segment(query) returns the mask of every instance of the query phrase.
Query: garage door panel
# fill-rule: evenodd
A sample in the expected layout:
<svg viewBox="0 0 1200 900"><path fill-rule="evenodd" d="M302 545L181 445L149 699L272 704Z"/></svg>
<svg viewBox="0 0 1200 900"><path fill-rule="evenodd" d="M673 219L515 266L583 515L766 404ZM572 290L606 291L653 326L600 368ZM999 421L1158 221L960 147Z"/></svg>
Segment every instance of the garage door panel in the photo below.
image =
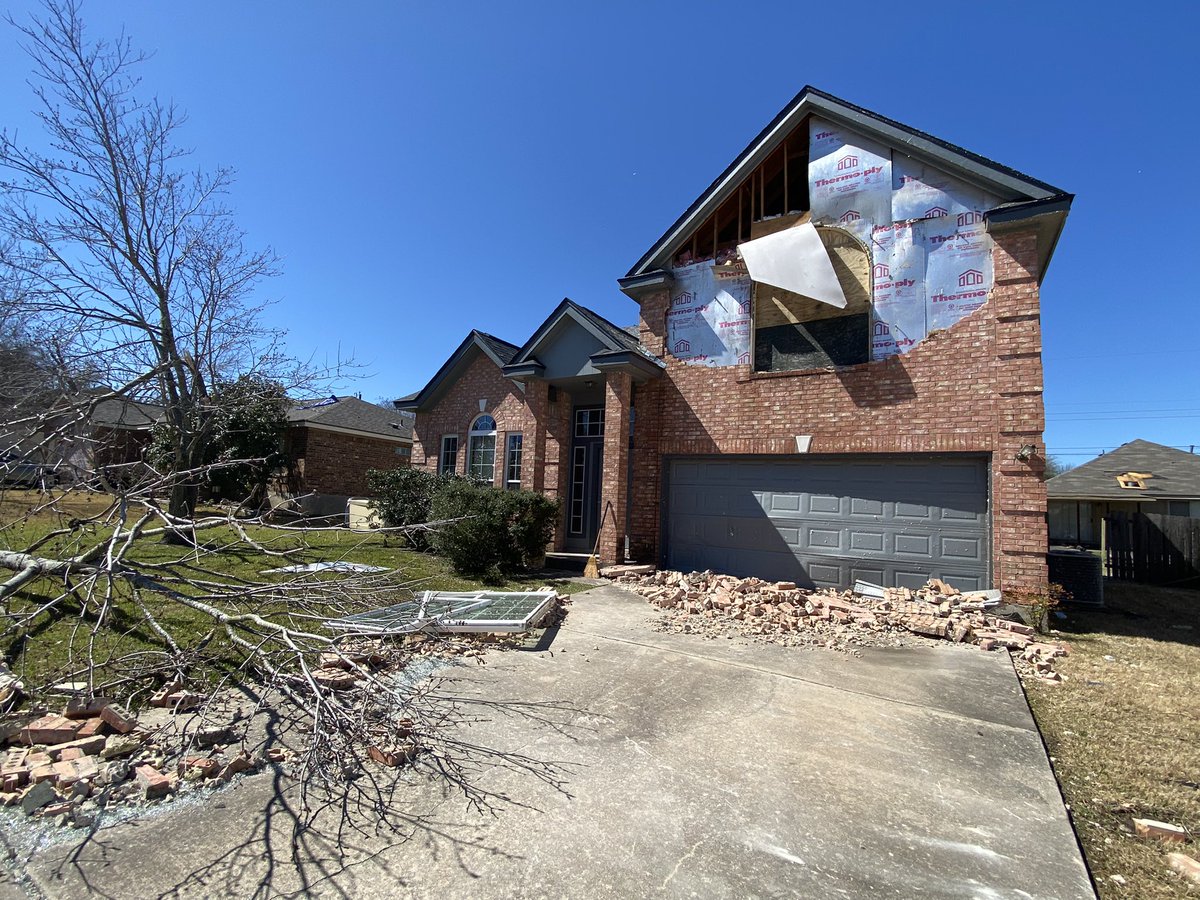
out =
<svg viewBox="0 0 1200 900"><path fill-rule="evenodd" d="M773 458L739 458L715 461L677 460L670 465L667 522L667 562L675 568L711 568L736 574L795 581L799 584L845 587L859 577L889 585L920 586L934 575L966 590L989 586L989 527L986 462L980 459L901 458L796 460Z"/></svg>

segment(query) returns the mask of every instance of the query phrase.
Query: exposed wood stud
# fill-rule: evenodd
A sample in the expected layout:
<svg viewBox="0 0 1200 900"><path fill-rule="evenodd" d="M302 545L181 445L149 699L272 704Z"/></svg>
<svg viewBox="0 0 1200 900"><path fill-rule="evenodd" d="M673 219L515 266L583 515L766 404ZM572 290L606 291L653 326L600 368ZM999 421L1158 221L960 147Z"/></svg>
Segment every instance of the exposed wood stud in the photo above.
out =
<svg viewBox="0 0 1200 900"><path fill-rule="evenodd" d="M783 193L784 201L784 206L783 213L787 214L791 209L789 202L789 184L788 179L789 157L789 139L784 140L783 149L783 183L784 189Z"/></svg>

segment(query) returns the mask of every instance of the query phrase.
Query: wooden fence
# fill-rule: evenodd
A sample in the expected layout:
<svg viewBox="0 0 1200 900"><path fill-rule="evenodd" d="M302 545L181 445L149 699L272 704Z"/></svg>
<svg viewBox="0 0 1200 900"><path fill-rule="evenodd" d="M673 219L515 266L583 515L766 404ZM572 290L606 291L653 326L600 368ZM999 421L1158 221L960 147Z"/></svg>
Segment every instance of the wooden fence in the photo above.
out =
<svg viewBox="0 0 1200 900"><path fill-rule="evenodd" d="M1107 576L1120 580L1185 587L1200 587L1200 519L1151 513L1112 512L1105 519L1105 567Z"/></svg>

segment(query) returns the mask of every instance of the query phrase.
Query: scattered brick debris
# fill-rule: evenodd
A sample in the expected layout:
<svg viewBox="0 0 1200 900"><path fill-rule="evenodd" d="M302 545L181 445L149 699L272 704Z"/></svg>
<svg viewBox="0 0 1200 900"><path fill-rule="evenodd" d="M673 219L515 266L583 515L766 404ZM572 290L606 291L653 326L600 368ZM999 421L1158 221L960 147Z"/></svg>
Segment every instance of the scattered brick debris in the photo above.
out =
<svg viewBox="0 0 1200 900"><path fill-rule="evenodd" d="M1195 883L1200 885L1200 861L1186 854L1175 852L1167 854L1168 862L1172 869Z"/></svg>
<svg viewBox="0 0 1200 900"><path fill-rule="evenodd" d="M846 650L865 645L896 645L910 636L975 645L985 650L1004 648L1015 652L1024 672L1048 681L1061 680L1051 661L1069 653L1067 645L1040 639L1034 628L987 612L997 604L992 592L960 592L937 578L918 589L865 586L862 594L853 591L805 590L790 582L775 582L716 574L710 571L686 573L669 571L641 572L618 571L611 579L642 596L666 612L665 629L716 636L740 634L774 642L815 645ZM634 567L609 567L608 572Z"/></svg>
<svg viewBox="0 0 1200 900"><path fill-rule="evenodd" d="M1155 839L1179 843L1184 843L1188 841L1188 836L1186 830L1180 826L1149 819L1133 818L1132 823L1136 835L1143 838Z"/></svg>

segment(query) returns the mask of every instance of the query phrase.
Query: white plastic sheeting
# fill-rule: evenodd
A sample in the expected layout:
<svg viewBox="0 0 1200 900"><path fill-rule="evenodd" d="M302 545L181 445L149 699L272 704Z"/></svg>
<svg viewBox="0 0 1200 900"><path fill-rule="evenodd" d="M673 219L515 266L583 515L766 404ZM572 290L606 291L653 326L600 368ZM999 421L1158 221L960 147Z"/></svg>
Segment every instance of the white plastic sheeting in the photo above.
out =
<svg viewBox="0 0 1200 900"><path fill-rule="evenodd" d="M925 245L913 223L896 223L875 228L871 243L873 290L872 359L879 359L905 352L926 337L928 328L925 298Z"/></svg>
<svg viewBox="0 0 1200 900"><path fill-rule="evenodd" d="M810 121L809 187L813 223L842 226L866 241L870 247L873 285L872 360L908 352L934 330L948 328L984 304L993 284L990 235L985 230L984 213L1000 201L940 170L882 146L850 130L813 117Z"/></svg>
<svg viewBox="0 0 1200 900"><path fill-rule="evenodd" d="M731 366L748 362L750 349L750 276L739 266L714 266L712 260L674 269L675 282L670 308L667 314L667 349L677 358L690 364L713 366Z"/></svg>
<svg viewBox="0 0 1200 900"><path fill-rule="evenodd" d="M891 201L891 221L947 217L957 218L966 213L974 213L981 221L983 212L997 205L998 200L937 169L897 153L893 160L893 189Z"/></svg>
<svg viewBox="0 0 1200 900"><path fill-rule="evenodd" d="M916 222L922 234L926 259L925 273L928 327L930 331L947 328L984 304L993 282L991 240L981 221L969 226L959 226L953 216Z"/></svg>
<svg viewBox="0 0 1200 900"><path fill-rule="evenodd" d="M865 241L869 239L872 227L891 222L892 186L892 162L889 148L835 125L813 118L811 122L810 135L809 187L812 218L814 222L839 225L853 232Z"/></svg>
<svg viewBox="0 0 1200 900"><path fill-rule="evenodd" d="M827 251L815 227L809 221L802 224L738 245L738 249L753 281L770 285L844 309L847 301Z"/></svg>

